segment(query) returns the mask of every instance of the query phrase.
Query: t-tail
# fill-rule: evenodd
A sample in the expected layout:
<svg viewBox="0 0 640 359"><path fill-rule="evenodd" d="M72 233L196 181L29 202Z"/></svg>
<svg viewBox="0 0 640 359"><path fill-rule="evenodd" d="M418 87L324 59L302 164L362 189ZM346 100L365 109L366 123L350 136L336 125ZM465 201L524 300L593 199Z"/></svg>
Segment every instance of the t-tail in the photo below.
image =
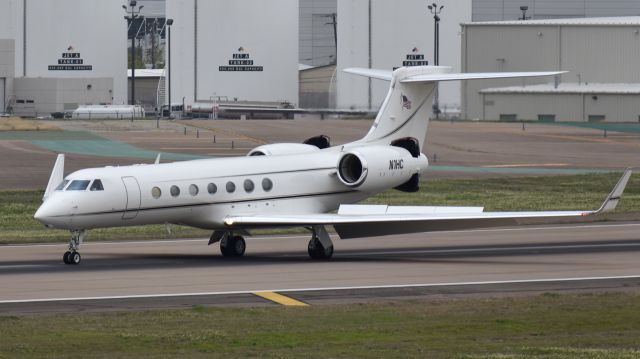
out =
<svg viewBox="0 0 640 359"><path fill-rule="evenodd" d="M373 125L365 137L352 144L357 145L390 145L398 141L415 140L422 152L427 132L428 122L432 112L433 99L437 83L443 81L452 81L481 79L514 78L549 76L559 75L565 73L561 71L549 72L511 72L489 73L452 73L452 68L443 66L420 66L416 67L401 67L394 71L362 68L348 68L343 71L353 74L391 82L390 88Z"/></svg>

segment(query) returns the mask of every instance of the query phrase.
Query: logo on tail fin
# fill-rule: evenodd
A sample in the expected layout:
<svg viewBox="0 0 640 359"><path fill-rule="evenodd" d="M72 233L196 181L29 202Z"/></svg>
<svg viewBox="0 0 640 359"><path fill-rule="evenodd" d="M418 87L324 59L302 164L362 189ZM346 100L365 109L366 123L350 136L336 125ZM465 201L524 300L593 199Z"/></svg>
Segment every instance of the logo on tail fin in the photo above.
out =
<svg viewBox="0 0 640 359"><path fill-rule="evenodd" d="M412 104L410 100L403 94L401 94L402 105L403 109L411 110L412 106Z"/></svg>

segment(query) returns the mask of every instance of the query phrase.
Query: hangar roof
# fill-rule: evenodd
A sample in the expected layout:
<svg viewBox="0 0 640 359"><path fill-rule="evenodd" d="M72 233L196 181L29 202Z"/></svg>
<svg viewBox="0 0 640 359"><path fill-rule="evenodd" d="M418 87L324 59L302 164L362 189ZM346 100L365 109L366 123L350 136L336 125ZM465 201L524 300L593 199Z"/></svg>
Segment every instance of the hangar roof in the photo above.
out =
<svg viewBox="0 0 640 359"><path fill-rule="evenodd" d="M474 22L464 23L463 26L543 26L547 25L562 26L640 26L640 16L630 16L626 17L606 17L584 18L547 19L534 20L500 21Z"/></svg>
<svg viewBox="0 0 640 359"><path fill-rule="evenodd" d="M640 95L640 83L591 83L587 84L569 83L561 83L557 88L552 84L545 84L525 86L516 86L496 88L490 88L482 89L479 93L488 94L601 94Z"/></svg>

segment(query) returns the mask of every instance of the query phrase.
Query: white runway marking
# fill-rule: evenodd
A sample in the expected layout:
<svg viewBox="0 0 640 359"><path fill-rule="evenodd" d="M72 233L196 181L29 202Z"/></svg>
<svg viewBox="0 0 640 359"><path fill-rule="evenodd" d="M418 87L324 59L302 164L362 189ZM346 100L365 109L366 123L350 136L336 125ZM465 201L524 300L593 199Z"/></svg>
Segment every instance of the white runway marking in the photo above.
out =
<svg viewBox="0 0 640 359"><path fill-rule="evenodd" d="M499 285L502 284L526 284L539 283L562 282L580 282L598 280L640 279L640 274L635 275L600 277L562 278L531 279L495 281L463 282L415 284L365 286L333 287L307 288L269 289L262 289L238 291L186 293L158 294L115 296L89 297L63 298L31 299L13 300L0 301L0 304L34 303L57 302L80 301L110 300L131 299L147 299L160 298L183 297L231 295L245 294L249 295L258 292L276 292L280 293L301 292L328 291L353 290L382 289L407 288L421 288L455 286Z"/></svg>

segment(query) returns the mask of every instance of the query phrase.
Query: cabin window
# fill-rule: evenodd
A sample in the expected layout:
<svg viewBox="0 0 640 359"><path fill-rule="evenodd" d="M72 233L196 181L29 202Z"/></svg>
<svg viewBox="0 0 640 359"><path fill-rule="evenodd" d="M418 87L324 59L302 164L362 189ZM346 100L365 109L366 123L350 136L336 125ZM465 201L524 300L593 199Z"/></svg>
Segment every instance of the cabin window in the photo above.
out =
<svg viewBox="0 0 640 359"><path fill-rule="evenodd" d="M213 195L214 194L217 192L217 185L213 183L209 183L207 189L209 194Z"/></svg>
<svg viewBox="0 0 640 359"><path fill-rule="evenodd" d="M68 191L85 191L89 185L89 183L92 181L88 180L75 180L71 182L71 184L65 189Z"/></svg>
<svg viewBox="0 0 640 359"><path fill-rule="evenodd" d="M158 187L153 187L151 192L154 199L159 199L161 197L162 193L161 189Z"/></svg>
<svg viewBox="0 0 640 359"><path fill-rule="evenodd" d="M62 191L70 181L69 180L65 180L54 190L57 191Z"/></svg>
<svg viewBox="0 0 640 359"><path fill-rule="evenodd" d="M235 192L236 188L236 185L232 182L228 182L226 185L226 189L228 193L231 193Z"/></svg>
<svg viewBox="0 0 640 359"><path fill-rule="evenodd" d="M262 181L262 186L264 191L268 192L272 190L273 186L273 182L268 178L264 178Z"/></svg>
<svg viewBox="0 0 640 359"><path fill-rule="evenodd" d="M90 191L104 191L104 188L102 183L100 179L95 179L97 180L94 180L90 188Z"/></svg>
<svg viewBox="0 0 640 359"><path fill-rule="evenodd" d="M194 196L198 195L199 191L199 189L197 185L193 184L191 184L189 188L189 191L190 195Z"/></svg>
<svg viewBox="0 0 640 359"><path fill-rule="evenodd" d="M180 189L179 187L174 185L170 188L170 192L173 198L174 197L178 197L180 194Z"/></svg>
<svg viewBox="0 0 640 359"><path fill-rule="evenodd" d="M244 181L244 190L248 193L254 192L255 186L254 182L248 179Z"/></svg>

